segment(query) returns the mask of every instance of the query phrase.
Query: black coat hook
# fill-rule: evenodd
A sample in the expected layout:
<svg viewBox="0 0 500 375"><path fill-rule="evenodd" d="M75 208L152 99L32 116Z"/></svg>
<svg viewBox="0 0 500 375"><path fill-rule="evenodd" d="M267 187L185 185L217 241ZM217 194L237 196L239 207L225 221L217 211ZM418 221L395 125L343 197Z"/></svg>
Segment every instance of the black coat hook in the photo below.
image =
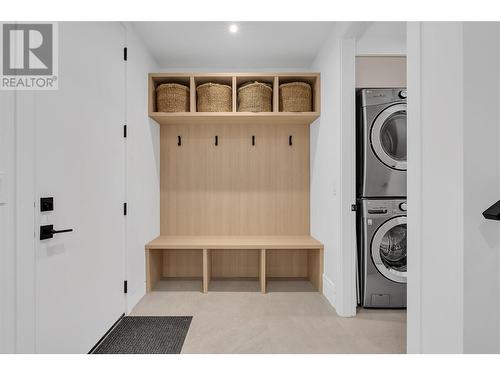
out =
<svg viewBox="0 0 500 375"><path fill-rule="evenodd" d="M215 146L218 146L218 137L216 134L215 139Z"/></svg>
<svg viewBox="0 0 500 375"><path fill-rule="evenodd" d="M252 139L252 146L255 146L255 137L253 134Z"/></svg>
<svg viewBox="0 0 500 375"><path fill-rule="evenodd" d="M176 137L178 138L178 140L177 145L180 146L181 146L182 142L181 141L181 136Z"/></svg>
<svg viewBox="0 0 500 375"><path fill-rule="evenodd" d="M289 146L292 146L293 142L292 141L292 137L294 136L290 135L289 138Z"/></svg>

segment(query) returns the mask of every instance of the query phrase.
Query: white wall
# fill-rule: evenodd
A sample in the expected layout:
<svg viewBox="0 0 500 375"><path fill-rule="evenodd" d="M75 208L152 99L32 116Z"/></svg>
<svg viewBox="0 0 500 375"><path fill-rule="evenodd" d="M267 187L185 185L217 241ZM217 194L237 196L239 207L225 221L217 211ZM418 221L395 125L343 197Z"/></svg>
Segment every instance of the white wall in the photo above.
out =
<svg viewBox="0 0 500 375"><path fill-rule="evenodd" d="M358 56L356 59L356 88L381 88L386 87L390 88L397 87L406 87L407 81L406 56Z"/></svg>
<svg viewBox="0 0 500 375"><path fill-rule="evenodd" d="M157 71L158 67L155 61L146 49L131 25L126 24L127 34L128 60L126 65L127 73L127 137L126 141L127 153L127 198L128 206L126 240L126 277L128 281L128 290L126 312L130 311L145 293L145 244L160 234L160 179L159 139L160 129L159 125L148 117L148 82L147 78L148 73Z"/></svg>
<svg viewBox="0 0 500 375"><path fill-rule="evenodd" d="M356 312L355 287L356 248L355 235L355 213L351 211L351 204L355 202L355 138L355 39L351 36L359 29L348 23L338 23L310 68L321 73L321 117L310 126L311 149L311 234L325 245L323 283L325 296L336 309L337 313L342 316L354 316Z"/></svg>
<svg viewBox="0 0 500 375"><path fill-rule="evenodd" d="M500 233L498 222L487 222L480 213L499 198L500 182L498 88L499 78L498 55L500 50L498 24L458 23L454 22L442 23L425 22L410 24L408 36L409 147L408 164L409 239L408 310L408 352L432 353L498 352L499 327L498 318L500 296L498 280L499 270Z"/></svg>
<svg viewBox="0 0 500 375"><path fill-rule="evenodd" d="M370 22L365 25L366 29L363 34L357 41L356 51L357 55L406 55L406 22L382 22Z"/></svg>
<svg viewBox="0 0 500 375"><path fill-rule="evenodd" d="M311 200L310 204L311 216L311 235L324 244L324 258L323 293L333 306L336 307L337 290L339 286L339 277L336 266L340 260L340 220L338 213L340 209L340 117L339 107L340 99L340 39L336 28L327 40L310 68L321 73L321 117L310 126L310 168Z"/></svg>
<svg viewBox="0 0 500 375"><path fill-rule="evenodd" d="M462 24L463 32L463 77L464 171L463 212L464 232L464 260L463 321L464 325L463 342L463 352L468 353L500 353L500 270L499 266L500 246L500 222L485 220L480 213L500 198L500 105L500 97L498 89L500 82L500 28L498 23L467 23Z"/></svg>

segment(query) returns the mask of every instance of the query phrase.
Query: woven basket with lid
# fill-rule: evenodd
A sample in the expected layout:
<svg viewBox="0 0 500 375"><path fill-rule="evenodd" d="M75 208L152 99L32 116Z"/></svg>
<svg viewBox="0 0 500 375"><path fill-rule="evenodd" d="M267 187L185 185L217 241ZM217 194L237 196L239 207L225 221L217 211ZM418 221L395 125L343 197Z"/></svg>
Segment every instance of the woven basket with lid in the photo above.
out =
<svg viewBox="0 0 500 375"><path fill-rule="evenodd" d="M232 112L232 87L227 85L212 83L205 83L197 87L197 112Z"/></svg>
<svg viewBox="0 0 500 375"><path fill-rule="evenodd" d="M273 94L272 86L269 84L256 81L244 83L238 90L238 112L272 112L272 92Z"/></svg>
<svg viewBox="0 0 500 375"><path fill-rule="evenodd" d="M190 108L190 91L189 87L180 84L174 83L166 83L164 84L160 84L156 89L157 112L189 112Z"/></svg>
<svg viewBox="0 0 500 375"><path fill-rule="evenodd" d="M307 83L303 82L291 82L289 83L281 84L279 87L279 104L280 112L308 112L312 111L312 92L311 85Z"/></svg>

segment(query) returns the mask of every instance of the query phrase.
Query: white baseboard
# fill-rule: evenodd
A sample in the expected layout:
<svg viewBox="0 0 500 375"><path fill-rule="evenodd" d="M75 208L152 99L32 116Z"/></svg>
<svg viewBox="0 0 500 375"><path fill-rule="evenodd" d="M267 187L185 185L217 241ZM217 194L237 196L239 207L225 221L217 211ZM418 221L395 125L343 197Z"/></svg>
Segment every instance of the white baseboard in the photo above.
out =
<svg viewBox="0 0 500 375"><path fill-rule="evenodd" d="M126 315L128 315L140 300L145 294L145 286L138 288L134 291L129 291L127 294L126 311Z"/></svg>
<svg viewBox="0 0 500 375"><path fill-rule="evenodd" d="M323 293L326 298L335 309L337 314L342 317L352 317L356 316L356 310L352 311L352 307L350 306L344 307L346 306L339 306L337 299L337 288L335 284L323 273Z"/></svg>
<svg viewBox="0 0 500 375"><path fill-rule="evenodd" d="M336 287L334 283L324 274L323 275L323 293L324 295L333 307L336 308Z"/></svg>

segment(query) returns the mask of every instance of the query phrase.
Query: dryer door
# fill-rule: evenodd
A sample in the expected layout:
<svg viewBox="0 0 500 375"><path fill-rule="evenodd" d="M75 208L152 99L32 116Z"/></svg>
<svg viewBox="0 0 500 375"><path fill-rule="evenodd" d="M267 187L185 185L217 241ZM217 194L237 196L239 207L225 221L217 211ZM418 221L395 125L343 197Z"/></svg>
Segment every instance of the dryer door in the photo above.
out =
<svg viewBox="0 0 500 375"><path fill-rule="evenodd" d="M406 283L407 276L407 220L406 216L400 216L389 219L378 228L373 237L371 247L371 251L372 259L379 272L387 278L395 282L402 283Z"/></svg>
<svg viewBox="0 0 500 375"><path fill-rule="evenodd" d="M398 170L407 170L407 106L404 102L386 108L379 114L373 123L370 136L373 150L379 160L389 167Z"/></svg>

